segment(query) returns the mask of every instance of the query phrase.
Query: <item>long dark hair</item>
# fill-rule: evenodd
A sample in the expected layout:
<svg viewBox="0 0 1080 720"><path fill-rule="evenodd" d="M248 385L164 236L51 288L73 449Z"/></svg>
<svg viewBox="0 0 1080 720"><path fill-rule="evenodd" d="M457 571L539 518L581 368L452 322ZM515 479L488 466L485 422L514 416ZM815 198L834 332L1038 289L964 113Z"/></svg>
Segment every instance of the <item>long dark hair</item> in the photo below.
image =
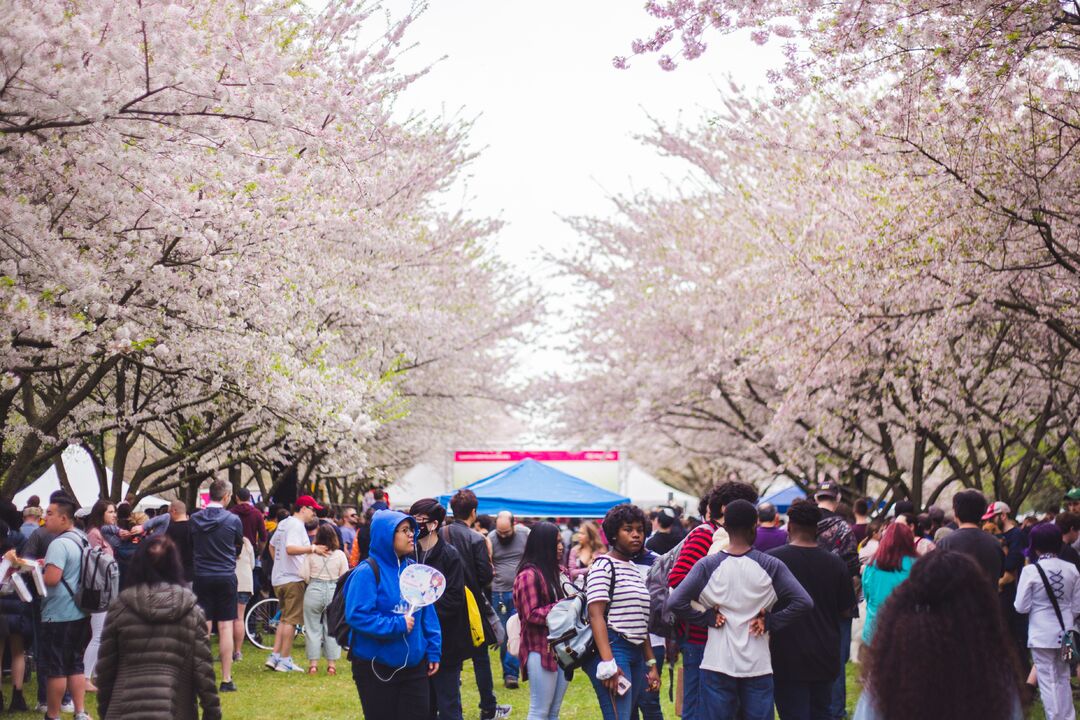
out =
<svg viewBox="0 0 1080 720"><path fill-rule="evenodd" d="M534 567L558 596L563 595L559 580L560 564L557 548L560 537L560 529L551 522L539 522L532 527L526 542L522 558L518 567L518 573L529 566Z"/></svg>
<svg viewBox="0 0 1080 720"><path fill-rule="evenodd" d="M1020 671L1017 656L1003 618L999 602L980 567L966 554L936 549L915 563L909 578L892 592L877 617L874 636L865 670L865 683L883 720L908 720L912 718L978 718L988 720L1012 719L1019 696Z"/></svg>
<svg viewBox="0 0 1080 720"><path fill-rule="evenodd" d="M174 542L167 536L156 536L140 543L132 559L128 571L129 585L162 583L180 585L184 583L184 573L179 552Z"/></svg>
<svg viewBox="0 0 1080 720"><path fill-rule="evenodd" d="M94 504L87 518L86 525L86 529L100 528L105 524L104 519L105 513L109 507L115 505L111 500L99 499Z"/></svg>

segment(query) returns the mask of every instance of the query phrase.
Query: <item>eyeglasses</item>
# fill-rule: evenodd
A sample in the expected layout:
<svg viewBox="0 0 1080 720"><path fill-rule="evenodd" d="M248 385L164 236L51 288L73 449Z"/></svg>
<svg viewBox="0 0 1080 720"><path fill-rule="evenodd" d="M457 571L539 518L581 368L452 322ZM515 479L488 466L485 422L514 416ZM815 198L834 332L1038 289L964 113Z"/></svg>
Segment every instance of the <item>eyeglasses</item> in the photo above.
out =
<svg viewBox="0 0 1080 720"><path fill-rule="evenodd" d="M411 535L414 533L413 529L408 525L404 525L397 530L397 532L402 534Z"/></svg>

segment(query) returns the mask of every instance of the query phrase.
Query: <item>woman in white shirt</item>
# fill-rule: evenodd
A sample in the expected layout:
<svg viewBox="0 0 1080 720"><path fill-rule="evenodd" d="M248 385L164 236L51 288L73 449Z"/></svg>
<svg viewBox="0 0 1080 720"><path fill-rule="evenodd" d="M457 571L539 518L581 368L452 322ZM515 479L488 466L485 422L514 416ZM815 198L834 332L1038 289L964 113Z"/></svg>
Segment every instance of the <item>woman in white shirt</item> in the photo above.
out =
<svg viewBox="0 0 1080 720"><path fill-rule="evenodd" d="M327 659L327 674L336 675L336 661L340 659L341 649L326 625L325 609L332 600L338 579L349 570L348 560L343 551L339 548L337 534L330 525L320 524L316 532L315 544L325 546L330 551L326 556L307 555L301 569L301 576L308 584L305 591L303 611L306 642L305 646L309 664L308 673L313 675L318 673L318 661L324 652Z"/></svg>
<svg viewBox="0 0 1080 720"><path fill-rule="evenodd" d="M1028 643L1036 670L1040 694L1048 720L1074 720L1075 714L1070 685L1070 666L1061 659L1061 640L1064 629L1072 629L1080 612L1080 574L1073 563L1057 558L1063 542L1061 530L1054 523L1045 523L1032 528L1028 553L1033 562L1024 567L1019 578L1014 606L1018 613L1028 614ZM1058 606L1056 611L1050 595L1051 591Z"/></svg>

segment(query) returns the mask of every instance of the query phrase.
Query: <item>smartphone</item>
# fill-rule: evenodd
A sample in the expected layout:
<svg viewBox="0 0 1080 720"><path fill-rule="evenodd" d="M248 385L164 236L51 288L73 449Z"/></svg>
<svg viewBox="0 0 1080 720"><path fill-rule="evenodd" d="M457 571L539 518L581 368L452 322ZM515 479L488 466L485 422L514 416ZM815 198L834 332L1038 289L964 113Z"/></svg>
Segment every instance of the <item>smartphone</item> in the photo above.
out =
<svg viewBox="0 0 1080 720"><path fill-rule="evenodd" d="M629 679L624 676L620 676L618 681L617 688L617 693L621 696L626 694L631 688L631 683Z"/></svg>

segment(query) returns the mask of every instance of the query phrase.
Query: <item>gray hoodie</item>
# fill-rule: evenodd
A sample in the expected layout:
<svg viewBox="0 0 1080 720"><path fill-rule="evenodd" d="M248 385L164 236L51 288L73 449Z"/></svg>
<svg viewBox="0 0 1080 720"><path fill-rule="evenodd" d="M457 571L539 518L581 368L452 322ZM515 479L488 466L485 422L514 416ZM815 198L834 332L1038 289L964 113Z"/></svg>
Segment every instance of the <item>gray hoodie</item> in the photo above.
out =
<svg viewBox="0 0 1080 720"><path fill-rule="evenodd" d="M243 528L240 518L222 507L209 507L189 517L190 531L193 553L194 575L199 578L236 577L236 563L243 546Z"/></svg>

